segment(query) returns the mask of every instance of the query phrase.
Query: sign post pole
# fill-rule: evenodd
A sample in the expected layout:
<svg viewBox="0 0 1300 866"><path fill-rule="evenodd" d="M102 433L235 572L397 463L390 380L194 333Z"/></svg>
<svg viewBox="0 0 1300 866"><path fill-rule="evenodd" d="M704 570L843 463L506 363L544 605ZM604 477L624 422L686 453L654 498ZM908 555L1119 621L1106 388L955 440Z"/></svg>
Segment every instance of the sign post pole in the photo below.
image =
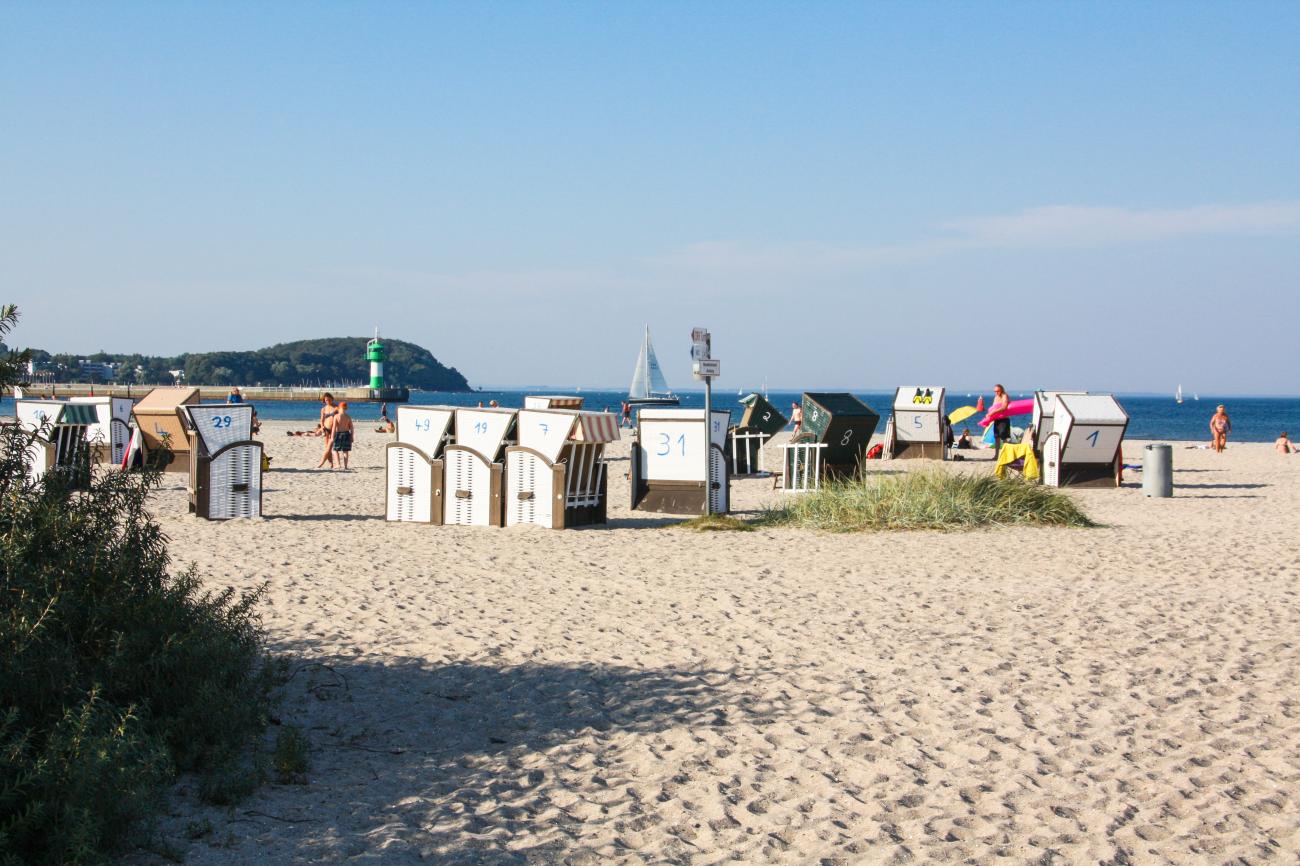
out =
<svg viewBox="0 0 1300 866"><path fill-rule="evenodd" d="M692 333L692 347L693 373L697 379L703 379L705 384L705 482L704 515L709 517L712 513L712 492L713 488L712 467L712 428L711 385L713 377L719 374L719 364L711 359L711 335L706 328L693 328Z"/></svg>

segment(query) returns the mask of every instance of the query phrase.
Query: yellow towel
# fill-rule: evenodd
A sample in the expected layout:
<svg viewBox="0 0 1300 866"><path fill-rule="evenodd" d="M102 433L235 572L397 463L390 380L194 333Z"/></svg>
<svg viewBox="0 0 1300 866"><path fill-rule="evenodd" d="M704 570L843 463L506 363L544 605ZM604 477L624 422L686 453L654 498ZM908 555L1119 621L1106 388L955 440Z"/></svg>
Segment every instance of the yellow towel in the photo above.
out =
<svg viewBox="0 0 1300 866"><path fill-rule="evenodd" d="M1041 477L1038 462L1033 452L1031 443L1027 442L1020 443L1008 443L1003 445L999 454L995 470L996 477L1001 478L1005 477L1007 466L1017 460L1023 458L1024 462L1022 473L1023 477L1028 480L1037 480Z"/></svg>

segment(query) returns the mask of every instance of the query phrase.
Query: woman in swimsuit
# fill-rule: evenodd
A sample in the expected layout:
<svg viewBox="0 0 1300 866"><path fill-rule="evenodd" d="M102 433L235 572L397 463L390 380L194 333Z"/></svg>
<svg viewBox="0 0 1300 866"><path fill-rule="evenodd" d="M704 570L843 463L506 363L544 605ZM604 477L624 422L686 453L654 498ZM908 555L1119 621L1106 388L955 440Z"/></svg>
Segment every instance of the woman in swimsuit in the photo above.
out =
<svg viewBox="0 0 1300 866"><path fill-rule="evenodd" d="M330 468L334 469L335 463L333 448L333 422L337 409L335 408L333 395L327 392L322 395L322 406L320 416L320 422L318 427L324 439L324 450L321 459L316 468L323 468L327 462Z"/></svg>
<svg viewBox="0 0 1300 866"><path fill-rule="evenodd" d="M1210 420L1209 427L1212 434L1212 447L1217 453L1221 453L1225 450L1228 436L1231 430L1231 422L1224 405L1219 404L1215 414Z"/></svg>

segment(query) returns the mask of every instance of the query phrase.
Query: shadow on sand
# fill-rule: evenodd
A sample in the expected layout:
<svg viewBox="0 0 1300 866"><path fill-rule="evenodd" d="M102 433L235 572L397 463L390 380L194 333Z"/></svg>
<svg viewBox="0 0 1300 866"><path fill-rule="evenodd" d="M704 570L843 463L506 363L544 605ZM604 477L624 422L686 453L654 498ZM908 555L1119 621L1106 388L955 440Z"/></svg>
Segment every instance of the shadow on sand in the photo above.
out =
<svg viewBox="0 0 1300 866"><path fill-rule="evenodd" d="M731 724L766 725L791 713L783 700L760 700L756 681L779 673L692 669L643 669L598 665L455 663L437 666L422 658L361 661L322 656L303 644L275 648L300 659L286 687L283 721L302 727L311 741L312 763L309 785L269 788L235 810L232 829L247 840L270 829L292 852L281 851L275 862L334 861L367 852L376 863L521 864L559 863L578 852L594 856L582 843L594 825L632 819L658 805L640 801L631 788L636 768L622 759L629 736L642 736L634 752L664 750L660 760L676 763L672 744L655 745L655 734L677 728L694 738L721 738Z"/></svg>

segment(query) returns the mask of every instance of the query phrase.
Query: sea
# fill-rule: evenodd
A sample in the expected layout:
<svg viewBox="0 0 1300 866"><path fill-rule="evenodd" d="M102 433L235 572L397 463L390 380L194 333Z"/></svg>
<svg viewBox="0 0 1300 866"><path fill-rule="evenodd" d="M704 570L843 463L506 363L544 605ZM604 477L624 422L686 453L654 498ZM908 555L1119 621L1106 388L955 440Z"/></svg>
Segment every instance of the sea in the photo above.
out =
<svg viewBox="0 0 1300 866"><path fill-rule="evenodd" d="M1205 394L1194 399L1188 395L1180 405L1169 395L1115 395L1130 417L1127 438L1147 440L1209 441L1209 420L1217 404L1224 403L1233 423L1232 441L1273 442L1284 429L1300 440L1300 398L1239 397ZM410 403L416 405L474 406L495 400L505 408L521 408L526 394L570 394L583 396L585 408L618 412L626 392L611 390L581 390L539 387L527 389L481 390L470 392L412 391ZM266 401L254 403L262 419L303 421L305 429L314 426L320 404L309 402ZM713 393L714 408L730 410L737 422L744 409L739 400L746 392L718 390ZM892 403L893 392L863 391L854 393L882 416L882 425ZM791 404L801 399L801 392L773 390L764 395L788 417ZM355 402L348 407L357 421L373 421L379 417L379 404ZM979 395L949 392L947 398L948 411L964 405L974 405ZM687 391L679 393L682 408L704 407L704 391ZM0 399L0 416L14 415L13 398ZM1032 393L1012 394L1013 399L1032 397ZM991 394L985 394L985 403L991 402ZM972 422L972 431L981 432Z"/></svg>

